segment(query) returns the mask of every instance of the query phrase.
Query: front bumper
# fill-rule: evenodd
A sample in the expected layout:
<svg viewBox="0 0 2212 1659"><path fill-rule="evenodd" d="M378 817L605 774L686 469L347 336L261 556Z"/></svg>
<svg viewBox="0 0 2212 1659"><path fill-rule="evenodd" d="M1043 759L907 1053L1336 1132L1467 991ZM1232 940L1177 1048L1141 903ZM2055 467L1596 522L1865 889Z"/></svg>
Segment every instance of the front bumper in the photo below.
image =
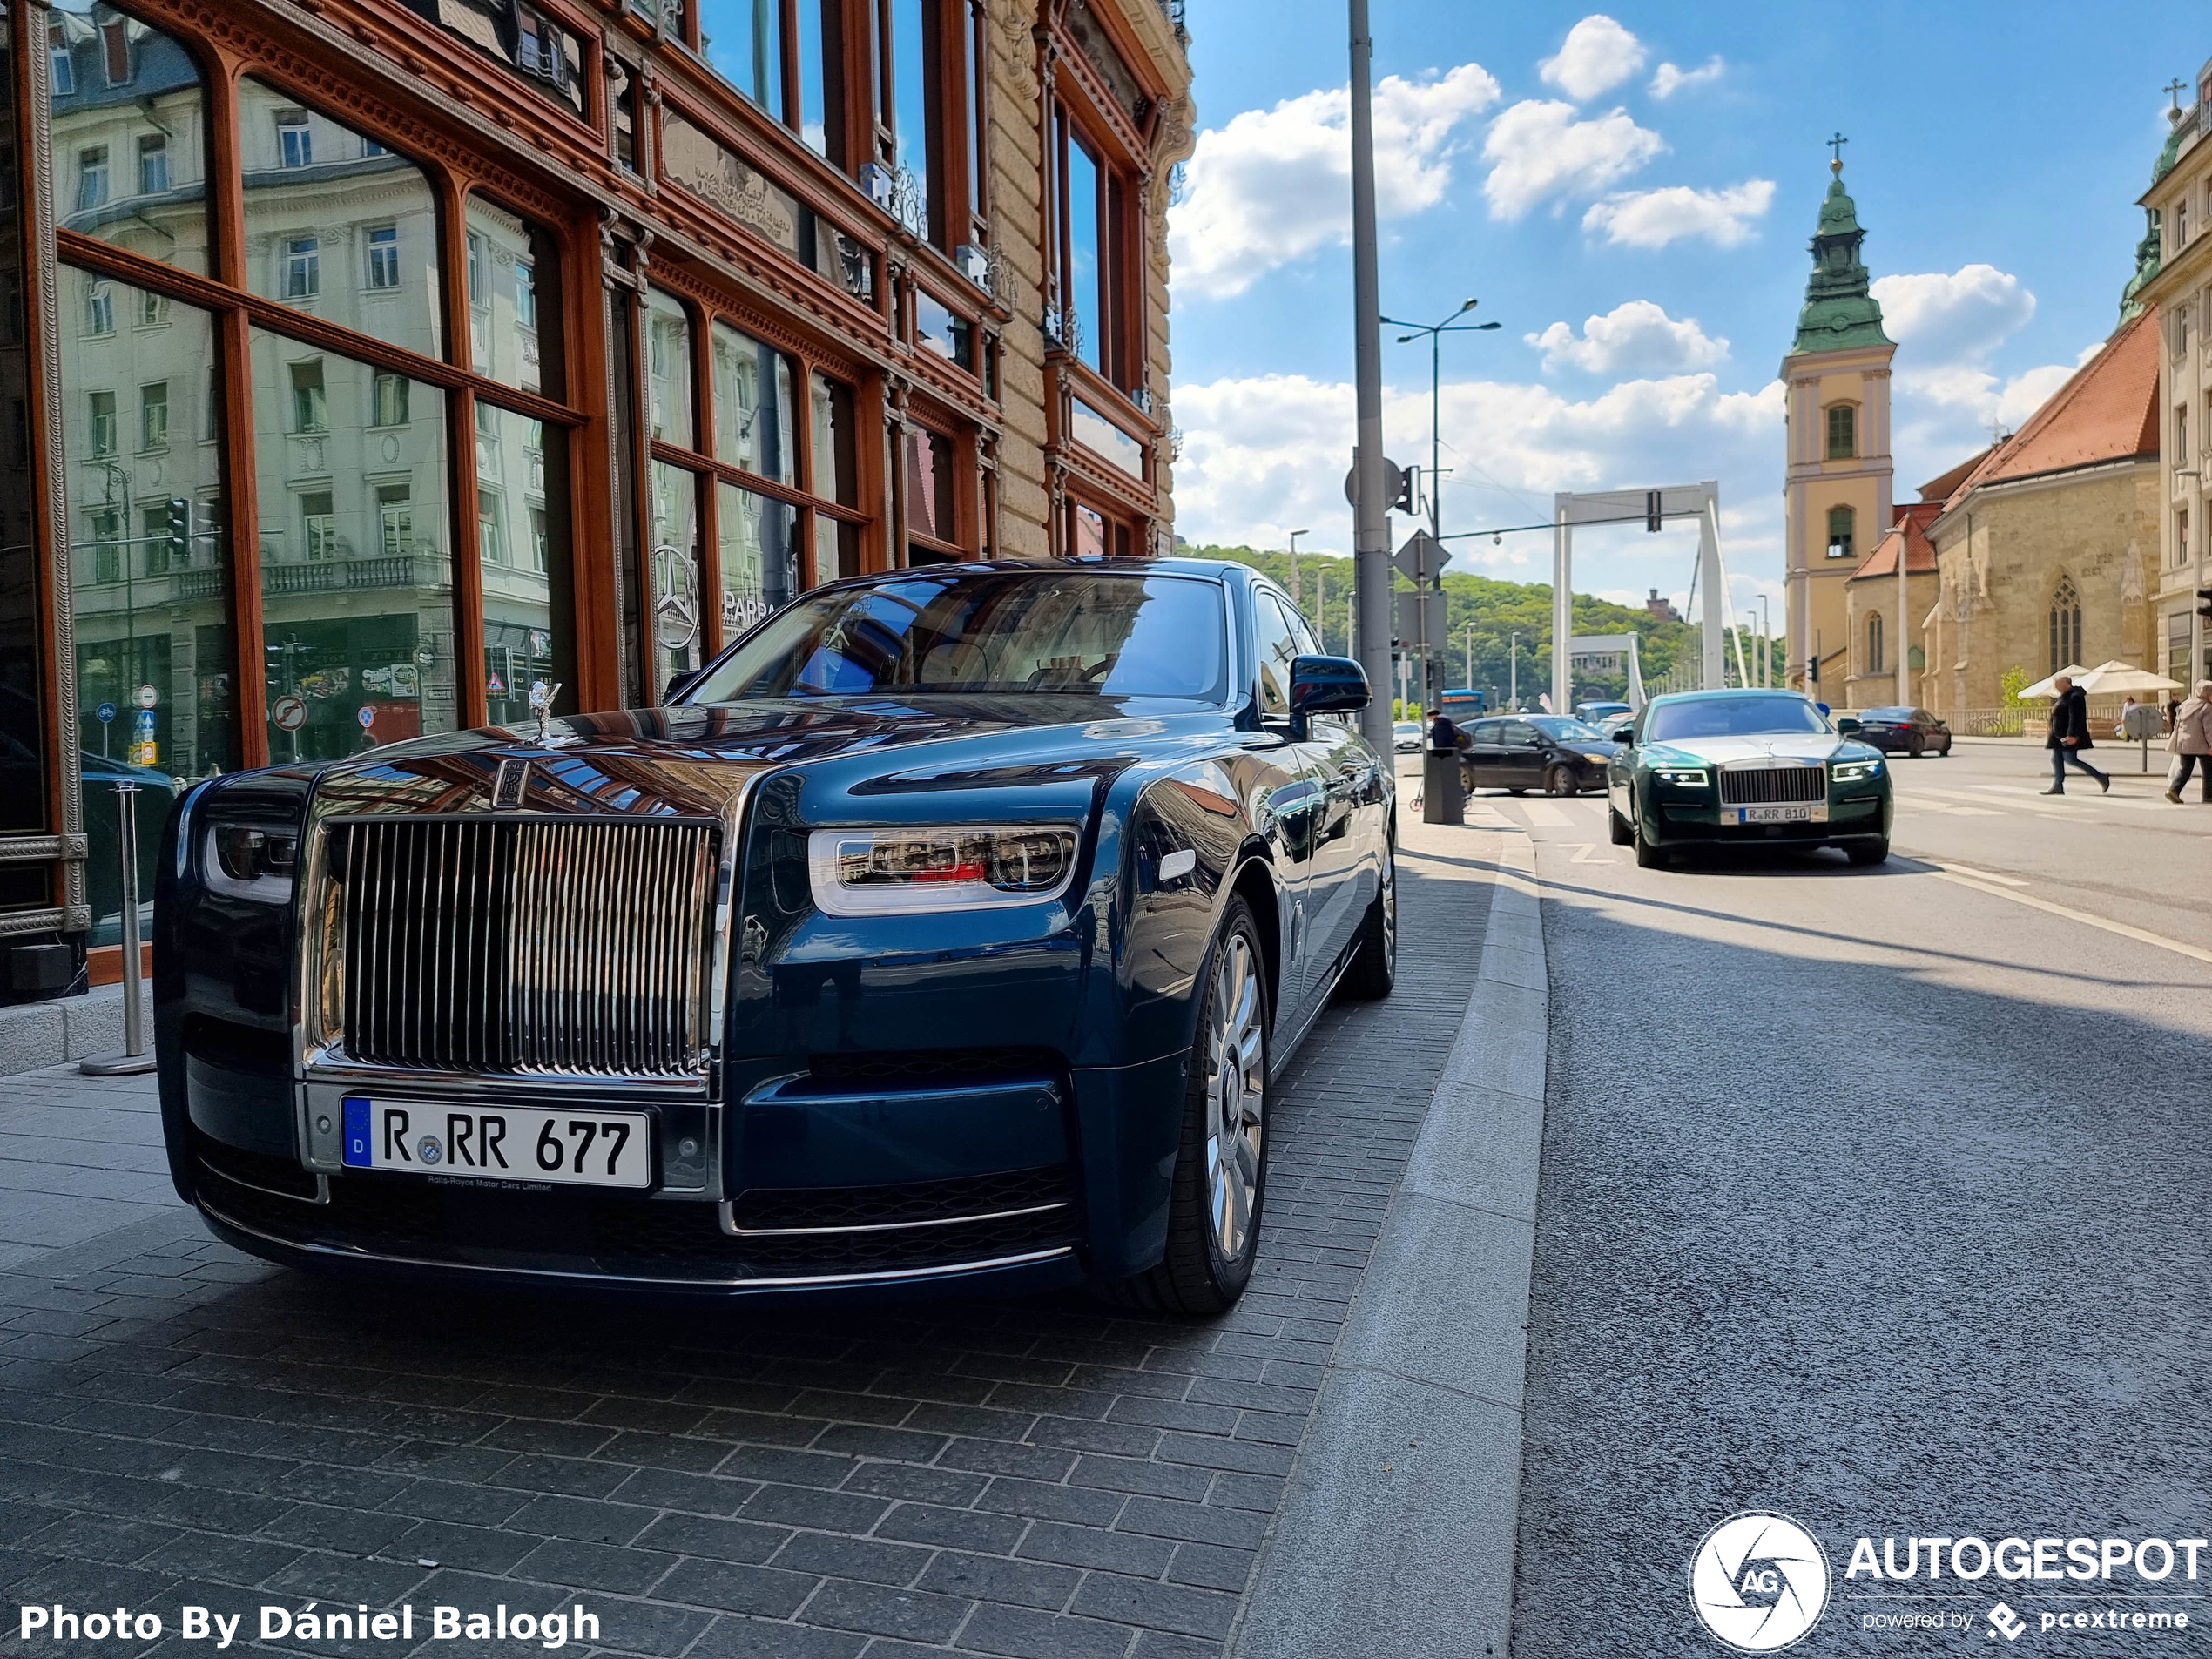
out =
<svg viewBox="0 0 2212 1659"><path fill-rule="evenodd" d="M1713 801L1678 802L1662 799L1654 804L1656 819L1648 822L1654 841L1662 846L1696 844L1745 846L1764 845L1838 846L1888 837L1892 818L1892 798L1885 794L1831 801L1828 821L1758 825L1723 823L1722 809Z"/></svg>

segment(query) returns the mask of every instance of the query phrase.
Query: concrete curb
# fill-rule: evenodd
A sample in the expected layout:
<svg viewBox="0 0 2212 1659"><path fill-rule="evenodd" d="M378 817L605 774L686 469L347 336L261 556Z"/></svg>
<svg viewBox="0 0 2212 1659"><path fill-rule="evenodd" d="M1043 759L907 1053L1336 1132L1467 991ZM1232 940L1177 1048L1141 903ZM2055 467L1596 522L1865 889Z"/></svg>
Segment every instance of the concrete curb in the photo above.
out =
<svg viewBox="0 0 2212 1659"><path fill-rule="evenodd" d="M1480 969L1456 1041L1334 1352L1233 1649L1240 1659L1339 1659L1361 1653L1405 1659L1459 1659L1509 1652L1530 1287L1546 1084L1548 993L1533 845L1525 835L1503 835Z"/></svg>
<svg viewBox="0 0 2212 1659"><path fill-rule="evenodd" d="M105 1052L119 1051L124 1048L124 997L121 985L97 988L84 995L0 1008L0 1076L17 1075ZM142 1001L147 1044L151 1049L152 1028L151 983L145 986Z"/></svg>

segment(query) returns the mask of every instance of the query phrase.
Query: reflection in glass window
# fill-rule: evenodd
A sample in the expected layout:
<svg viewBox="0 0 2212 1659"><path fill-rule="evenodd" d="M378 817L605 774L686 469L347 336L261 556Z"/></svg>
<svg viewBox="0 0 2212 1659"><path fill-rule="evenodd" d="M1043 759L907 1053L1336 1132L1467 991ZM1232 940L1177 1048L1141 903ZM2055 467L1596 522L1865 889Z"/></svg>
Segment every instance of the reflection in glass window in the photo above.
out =
<svg viewBox="0 0 2212 1659"><path fill-rule="evenodd" d="M797 483L797 461L792 435L792 370L788 357L719 320L712 327L715 456L722 461L788 485Z"/></svg>
<svg viewBox="0 0 2212 1659"><path fill-rule="evenodd" d="M702 0L700 11L701 50L710 64L725 78L780 122L786 117L782 71L782 0Z"/></svg>
<svg viewBox="0 0 2212 1659"><path fill-rule="evenodd" d="M839 0L796 0L799 65L799 105L797 126L805 143L839 167L844 166L844 99L842 9Z"/></svg>
<svg viewBox="0 0 2212 1659"><path fill-rule="evenodd" d="M854 408L851 388L818 374L813 378L813 493L825 500L848 506L859 504L854 444Z"/></svg>
<svg viewBox="0 0 2212 1659"><path fill-rule="evenodd" d="M473 50L508 66L518 78L579 118L584 113L583 46L578 37L532 5L511 0L405 0L410 10L443 28Z"/></svg>
<svg viewBox="0 0 2212 1659"><path fill-rule="evenodd" d="M974 328L969 320L955 313L925 289L916 289L916 337L919 345L973 373L974 369Z"/></svg>
<svg viewBox="0 0 2212 1659"><path fill-rule="evenodd" d="M249 288L261 296L295 303L313 299L322 319L430 357L442 354L435 201L426 178L414 164L266 84L246 77L238 85Z"/></svg>
<svg viewBox="0 0 2212 1659"><path fill-rule="evenodd" d="M653 645L653 671L651 685L656 698L671 676L695 669L701 664L703 645L699 598L697 476L687 469L656 461L651 469L652 570L651 631Z"/></svg>
<svg viewBox="0 0 2212 1659"><path fill-rule="evenodd" d="M650 289L645 315L650 406L650 435L655 439L687 448L695 448L691 341L688 316L681 302L662 290Z"/></svg>
<svg viewBox="0 0 2212 1659"><path fill-rule="evenodd" d="M204 274L209 272L203 88L198 67L178 40L123 12L87 0L57 0L51 11L50 43L56 71L52 84L52 190L63 227L102 239L156 261Z"/></svg>
<svg viewBox="0 0 2212 1659"><path fill-rule="evenodd" d="M909 426L905 434L907 506L908 530L944 542L954 542L956 534L952 440L926 428Z"/></svg>
<svg viewBox="0 0 2212 1659"><path fill-rule="evenodd" d="M901 189L909 199L901 204L901 217L915 230L937 240L932 207L941 206L941 160L935 125L931 118L932 91L941 82L937 0L889 0L892 60L887 117L894 136L894 153Z"/></svg>
<svg viewBox="0 0 2212 1659"><path fill-rule="evenodd" d="M478 475L503 481L499 489L479 487L479 556L485 616L485 683L489 718L495 725L521 726L533 718L528 700L533 684L562 685L556 711L576 710L579 685L570 644L574 636L567 512L566 433L528 417L479 401L477 407Z"/></svg>
<svg viewBox="0 0 2212 1659"><path fill-rule="evenodd" d="M93 335L111 334L114 331L114 314L111 287L106 279L88 274L84 278L86 300L85 311L85 333Z"/></svg>
<svg viewBox="0 0 2212 1659"><path fill-rule="evenodd" d="M306 357L298 343L258 330L252 336L264 650L270 753L274 759L335 758L419 734L452 730L456 722L451 559L443 541L448 516L448 461L443 398L435 386L410 384L403 395L413 419L403 428L375 428L378 368L329 351ZM274 716L294 698L304 717L296 731L285 731Z"/></svg>
<svg viewBox="0 0 2212 1659"><path fill-rule="evenodd" d="M78 734L84 757L84 812L92 839L87 869L98 943L119 937L113 781L126 776L155 793L150 806L165 812L171 779L193 779L238 765L225 541L219 529L223 434L198 426L197 400L169 401L167 388L193 382L217 357L216 329L209 314L177 300L165 329L62 339L61 376L68 387L127 387L138 400L141 430L150 410L171 442L165 454L118 454L115 394L66 399L63 439L71 542L69 570L75 658ZM121 304L136 314L139 291L119 283ZM186 502L182 523L170 519L172 500ZM140 868L142 889L151 898L152 866ZM153 689L151 711L139 708L145 687ZM97 718L102 705L115 705L111 722Z"/></svg>
<svg viewBox="0 0 2212 1659"><path fill-rule="evenodd" d="M39 496L30 473L32 416L27 394L29 331L25 312L24 248L19 234L0 235L0 833L37 832L49 828L44 759L49 746L44 716L46 702L40 644L40 570L45 560L30 516ZM6 35L0 32L0 177L11 203L16 192L16 62ZM44 907L54 901L47 873L35 866L13 874L0 870L0 907ZM15 27L30 30L14 39L32 44L56 34L44 19L20 18ZM71 537L78 534L72 514L62 521Z"/></svg>
<svg viewBox="0 0 2212 1659"><path fill-rule="evenodd" d="M466 241L474 361L477 370L504 385L558 399L563 394L557 248L547 232L493 202L474 193L468 199Z"/></svg>
<svg viewBox="0 0 2212 1659"><path fill-rule="evenodd" d="M724 482L718 484L718 522L723 636L725 644L795 597L798 587L796 510L782 502Z"/></svg>
<svg viewBox="0 0 2212 1659"><path fill-rule="evenodd" d="M1067 248L1067 303L1076 334L1075 344L1082 361L1097 369L1101 364L1101 343L1103 337L1101 219L1101 174L1098 162L1077 133L1069 130L1065 141L1065 204Z"/></svg>
<svg viewBox="0 0 2212 1659"><path fill-rule="evenodd" d="M1082 559L1098 559L1105 557L1108 552L1107 523L1102 513L1080 502L1071 503L1071 515L1074 529L1072 556Z"/></svg>
<svg viewBox="0 0 2212 1659"><path fill-rule="evenodd" d="M165 448L168 444L169 421L168 383L165 380L146 384L140 388L140 419L139 448L142 452L152 452Z"/></svg>
<svg viewBox="0 0 2212 1659"><path fill-rule="evenodd" d="M395 372L379 371L375 374L373 389L373 408L371 424L379 428L405 426L408 421L410 378Z"/></svg>

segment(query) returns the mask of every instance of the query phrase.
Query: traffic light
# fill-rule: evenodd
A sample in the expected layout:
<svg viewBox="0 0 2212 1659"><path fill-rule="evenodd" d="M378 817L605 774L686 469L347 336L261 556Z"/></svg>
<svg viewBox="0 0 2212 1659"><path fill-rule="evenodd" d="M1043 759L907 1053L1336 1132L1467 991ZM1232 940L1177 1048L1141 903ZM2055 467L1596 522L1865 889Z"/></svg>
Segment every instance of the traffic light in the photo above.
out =
<svg viewBox="0 0 2212 1659"><path fill-rule="evenodd" d="M191 556L191 502L186 497L171 497L167 503L167 556L172 569L187 565Z"/></svg>
<svg viewBox="0 0 2212 1659"><path fill-rule="evenodd" d="M2212 622L2212 588L2201 588L2195 591L2200 601L2196 614L2209 622Z"/></svg>
<svg viewBox="0 0 2212 1659"><path fill-rule="evenodd" d="M1646 491L1646 529L1648 533L1656 533L1661 530L1662 524L1662 493L1658 490Z"/></svg>
<svg viewBox="0 0 2212 1659"><path fill-rule="evenodd" d="M1416 470L1409 469L1400 475L1400 488L1397 498L1392 502L1390 510L1412 515L1417 510L1414 504Z"/></svg>

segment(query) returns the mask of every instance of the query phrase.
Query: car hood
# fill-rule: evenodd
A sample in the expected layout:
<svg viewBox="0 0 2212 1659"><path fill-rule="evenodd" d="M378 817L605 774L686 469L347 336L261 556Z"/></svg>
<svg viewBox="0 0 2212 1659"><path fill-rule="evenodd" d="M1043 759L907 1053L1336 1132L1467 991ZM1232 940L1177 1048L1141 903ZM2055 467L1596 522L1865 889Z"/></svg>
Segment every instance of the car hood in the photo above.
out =
<svg viewBox="0 0 2212 1659"><path fill-rule="evenodd" d="M1768 760L1784 762L1823 762L1848 756L1868 747L1851 738L1831 734L1779 733L1746 736L1685 738L1646 745L1642 754L1654 762L1675 759L1691 760L1717 766Z"/></svg>
<svg viewBox="0 0 2212 1659"><path fill-rule="evenodd" d="M840 765L846 788L860 794L1082 779L1117 772L1136 759L1217 746L1234 720L1230 711L1157 700L1026 696L765 699L718 706L677 706L553 718L542 739L534 725L484 728L399 742L313 769L322 810L448 813L486 809L502 762L528 762L515 806L554 812L721 814L735 803L749 778L769 770L813 763Z"/></svg>

